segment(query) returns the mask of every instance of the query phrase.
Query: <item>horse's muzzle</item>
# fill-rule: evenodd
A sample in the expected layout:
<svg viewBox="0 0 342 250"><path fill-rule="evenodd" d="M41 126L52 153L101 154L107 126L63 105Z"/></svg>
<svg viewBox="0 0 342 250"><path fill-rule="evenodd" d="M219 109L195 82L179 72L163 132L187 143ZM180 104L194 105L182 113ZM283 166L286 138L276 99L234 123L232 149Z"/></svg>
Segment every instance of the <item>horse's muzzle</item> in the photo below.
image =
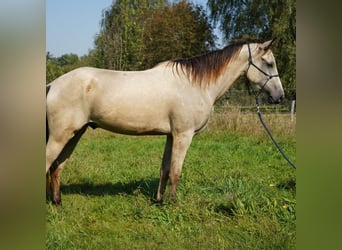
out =
<svg viewBox="0 0 342 250"><path fill-rule="evenodd" d="M269 98L269 103L272 104L277 104L281 103L281 102L285 97L284 93L283 96L282 94L279 98L275 98L270 95Z"/></svg>

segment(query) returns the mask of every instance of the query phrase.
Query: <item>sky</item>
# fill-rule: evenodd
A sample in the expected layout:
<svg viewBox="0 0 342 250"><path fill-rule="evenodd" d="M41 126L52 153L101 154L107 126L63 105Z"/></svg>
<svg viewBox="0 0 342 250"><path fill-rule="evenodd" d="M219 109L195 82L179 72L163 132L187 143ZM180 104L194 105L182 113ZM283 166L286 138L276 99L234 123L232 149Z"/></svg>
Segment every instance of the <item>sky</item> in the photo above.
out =
<svg viewBox="0 0 342 250"><path fill-rule="evenodd" d="M46 0L46 52L50 52L54 57L58 57L64 54L74 53L80 56L88 54L88 50L94 48L94 39L96 34L99 33L100 27L100 22L102 18L102 11L110 6L113 0ZM194 0L194 3L199 4L206 8L206 0Z"/></svg>
<svg viewBox="0 0 342 250"><path fill-rule="evenodd" d="M113 0L46 0L46 51L51 53L53 56L57 57L67 53L74 53L80 56L88 53L88 49L92 49L95 35L100 31L100 21L102 17L102 10L110 6Z"/></svg>

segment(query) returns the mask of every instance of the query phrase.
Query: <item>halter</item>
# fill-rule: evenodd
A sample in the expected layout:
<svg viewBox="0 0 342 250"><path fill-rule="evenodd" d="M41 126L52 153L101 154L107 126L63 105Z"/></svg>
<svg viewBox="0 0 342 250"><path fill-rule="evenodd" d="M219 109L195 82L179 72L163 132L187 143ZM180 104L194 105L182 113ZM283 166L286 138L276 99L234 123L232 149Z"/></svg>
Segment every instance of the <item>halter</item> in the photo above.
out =
<svg viewBox="0 0 342 250"><path fill-rule="evenodd" d="M248 65L246 73L246 76L251 65L256 68L259 72L263 73L263 74L268 77L267 78L265 82L262 86L259 93L262 91L270 79L274 78L275 77L279 77L279 75L278 74L274 75L269 74L260 68L255 64L253 63L252 58L250 46L249 42L247 45L248 45L249 58L248 59Z"/></svg>

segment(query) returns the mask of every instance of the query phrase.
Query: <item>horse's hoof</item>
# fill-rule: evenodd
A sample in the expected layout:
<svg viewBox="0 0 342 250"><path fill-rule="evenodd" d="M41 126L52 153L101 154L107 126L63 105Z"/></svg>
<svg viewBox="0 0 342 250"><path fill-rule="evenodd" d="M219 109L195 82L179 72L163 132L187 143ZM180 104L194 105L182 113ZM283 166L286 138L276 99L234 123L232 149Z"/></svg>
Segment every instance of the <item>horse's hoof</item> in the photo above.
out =
<svg viewBox="0 0 342 250"><path fill-rule="evenodd" d="M62 202L60 198L58 199L52 199L52 204L56 206L61 206L62 204Z"/></svg>

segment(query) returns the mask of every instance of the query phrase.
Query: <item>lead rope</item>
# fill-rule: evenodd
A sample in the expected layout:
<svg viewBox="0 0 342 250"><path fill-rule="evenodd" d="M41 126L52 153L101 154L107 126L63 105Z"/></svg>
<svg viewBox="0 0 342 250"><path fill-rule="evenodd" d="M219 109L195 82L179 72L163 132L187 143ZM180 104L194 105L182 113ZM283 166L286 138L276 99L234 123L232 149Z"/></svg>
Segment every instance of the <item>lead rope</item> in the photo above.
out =
<svg viewBox="0 0 342 250"><path fill-rule="evenodd" d="M257 113L260 121L263 126L265 129L267 133L275 145L284 158L290 165L292 168L296 169L296 167L292 161L288 158L280 146L274 138L272 134L266 125L262 116L262 114L260 110L258 95L253 87L252 86L252 90L255 96L256 102Z"/></svg>

